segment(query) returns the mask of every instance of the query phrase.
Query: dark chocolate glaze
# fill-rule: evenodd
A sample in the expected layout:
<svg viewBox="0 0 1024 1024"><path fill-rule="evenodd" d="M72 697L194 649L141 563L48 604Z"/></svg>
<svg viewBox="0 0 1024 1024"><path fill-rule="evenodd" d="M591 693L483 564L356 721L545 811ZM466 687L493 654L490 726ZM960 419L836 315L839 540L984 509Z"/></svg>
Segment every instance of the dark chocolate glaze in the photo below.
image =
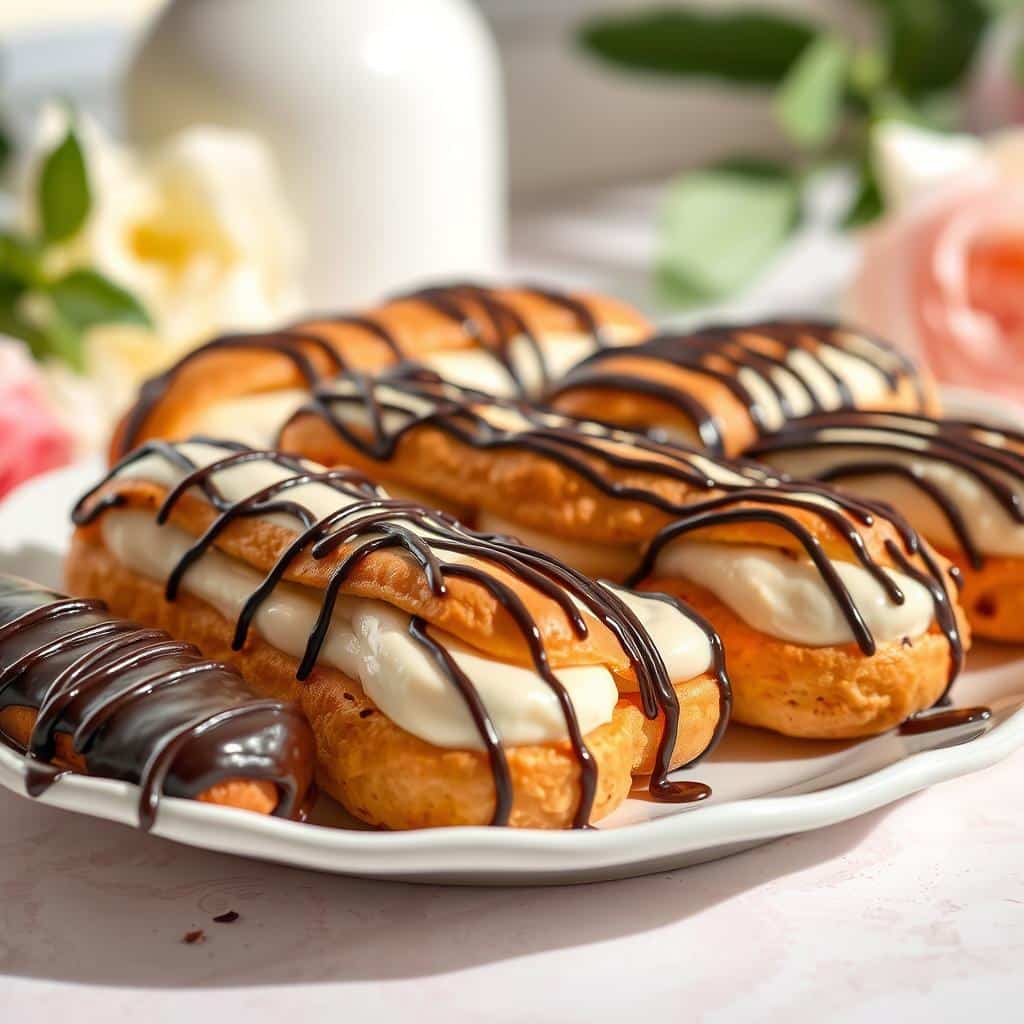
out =
<svg viewBox="0 0 1024 1024"><path fill-rule="evenodd" d="M674 517L652 540L627 583L631 585L649 577L663 548L679 536L710 527L743 522L767 523L789 532L800 544L830 590L863 653L873 655L877 646L855 602L820 543L786 509L792 507L819 517L844 538L855 558L898 604L904 600L897 584L868 550L857 523L869 526L877 519L890 522L900 539L902 550L894 545L888 554L911 576L927 587L934 601L936 620L950 643L950 683L963 665L963 646L942 573L906 519L887 505L846 496L812 482L796 482L753 463L722 461L684 445L661 443L653 439L545 412L521 402L499 400L445 383L436 374L422 368L404 367L375 378L348 372L332 385L315 389L310 402L292 417L314 416L325 422L343 443L370 460L386 464L408 432L425 427L440 430L462 444L484 451L516 450L529 452L557 462L610 498L644 503ZM672 479L708 492L710 497L680 503L669 500L649 486L630 486L611 479L608 469L648 472L654 477ZM488 413L512 412L526 424L509 430L488 421ZM354 411L358 426L345 418ZM826 496L832 505L821 505L819 497ZM704 465L720 471L719 480ZM743 482L722 482L739 475Z"/></svg>
<svg viewBox="0 0 1024 1024"><path fill-rule="evenodd" d="M970 476L997 502L1011 519L1024 525L1024 452L990 443L982 434L1001 435L1007 442L1024 443L1024 437L966 421L944 420L910 414L859 412L837 412L798 420L776 433L764 437L750 450L753 457L769 459L805 451L835 453L836 463L815 474L817 479L842 485L842 481L867 476L897 477L914 487L940 510L973 569L981 569L986 562L968 517L951 494L899 460L900 454L929 462L942 463ZM839 429L854 436L837 439L828 433Z"/></svg>
<svg viewBox="0 0 1024 1024"><path fill-rule="evenodd" d="M992 716L991 710L983 705L973 707L951 708L946 710L913 715L900 725L899 730L900 735L920 735L940 730L989 721Z"/></svg>
<svg viewBox="0 0 1024 1024"><path fill-rule="evenodd" d="M346 368L341 354L331 343L311 332L316 320L359 327L385 346L396 362L405 362L417 354L405 350L394 333L370 315L325 314L275 332L226 336L212 340L192 351L167 370L145 382L125 420L118 438L117 457L124 456L138 445L147 420L167 394L182 368L212 351L230 349L277 353L290 360L309 389ZM431 287L395 296L390 301L422 301L459 325L471 339L491 353L508 374L520 395L527 391L515 364L512 343L519 336L530 346L545 386L551 381L546 358L536 336L517 309L494 289L475 283L459 282ZM605 338L594 314L582 299L549 287L521 287L572 313L582 331L591 336L596 349L605 346ZM321 374L305 349L311 345L326 357L328 372ZM484 311L490 331L486 333L470 313L468 303L474 303Z"/></svg>
<svg viewBox="0 0 1024 1024"><path fill-rule="evenodd" d="M866 363L882 375L891 393L896 393L904 381L912 381L921 409L926 405L925 389L911 361L878 339L833 322L818 320L791 320L710 326L689 334L662 334L627 350L607 349L593 353L574 368L546 394L548 402L576 390L605 390L616 394L631 393L653 398L677 410L694 426L702 442L714 453L726 452L725 428L699 396L634 372L622 373L603 364L618 353L682 368L725 386L747 409L752 422L760 435L768 431L767 415L753 392L742 380L741 371L754 372L779 405L786 419L796 415L788 396L776 378L782 374L803 393L812 412L825 411L812 379L784 358L797 349L807 353L836 388L843 408L857 405L846 381L817 354L829 348ZM756 335L782 347L784 356L770 355L753 346L744 334ZM853 333L863 345L854 345L849 334ZM651 433L660 437L657 427Z"/></svg>
<svg viewBox="0 0 1024 1024"><path fill-rule="evenodd" d="M323 592L321 607L296 674L303 681L313 672L331 623L335 603L351 573L362 560L383 549L398 549L416 560L435 596L446 594L446 579L465 578L490 592L515 623L530 654L534 668L557 697L580 770L581 795L573 824L582 828L589 820L597 785L596 763L585 742L569 694L552 670L538 625L517 592L484 567L491 563L544 594L558 605L578 637L586 637L588 627L577 602L605 624L621 643L636 676L645 714L652 719L663 713L666 722L650 787L660 800L688 800L696 792L691 785L679 788L667 778L678 727L678 701L662 659L649 634L611 587L599 585L547 556L507 539L475 533L443 513L422 508L413 502L388 498L358 474L345 470L318 472L275 451L262 452L206 440L230 450L228 454L200 468L174 444L152 441L128 456L78 502L72 516L77 525L88 524L119 500L103 487L125 467L149 455L165 459L186 475L169 492L156 518L163 523L184 493L198 488L220 513L177 563L166 583L166 598L173 601L189 567L196 562L230 523L251 515L284 514L296 518L300 531L247 601L237 621L233 647L241 649L257 610L301 554L319 559L339 555ZM466 701L490 761L496 792L493 825L507 824L514 792L500 738L474 686L422 620L413 617L409 630ZM293 470L293 474L238 502L227 501L216 485L216 474L243 461L262 460ZM293 488L314 481L333 487L350 502L318 521L308 508L280 497ZM713 629L673 599L660 596L696 621L709 637L720 698L720 719L708 751L718 743L728 718L732 700L719 641Z"/></svg>
<svg viewBox="0 0 1024 1024"><path fill-rule="evenodd" d="M17 577L0 575L0 710L25 707L37 713L29 741L23 748L1 733L5 742L23 751L28 761L27 792L39 796L62 772L53 766L59 734L67 735L91 775L127 781L140 786L139 826L147 830L154 823L161 794L193 798L220 782L235 779L272 781L280 794L275 816L297 817L313 775L314 741L308 725L295 704L257 699L237 672L225 665L203 659L195 647L174 641L165 633L110 616L102 602L67 598Z"/></svg>

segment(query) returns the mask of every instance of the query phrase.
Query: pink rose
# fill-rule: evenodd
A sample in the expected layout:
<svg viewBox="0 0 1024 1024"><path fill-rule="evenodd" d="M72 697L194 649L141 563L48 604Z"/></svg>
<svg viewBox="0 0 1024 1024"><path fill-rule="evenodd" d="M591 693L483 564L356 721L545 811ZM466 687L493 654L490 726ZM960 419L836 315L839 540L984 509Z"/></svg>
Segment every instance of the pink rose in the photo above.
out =
<svg viewBox="0 0 1024 1024"><path fill-rule="evenodd" d="M978 388L1024 401L1024 177L1021 172L1019 143L998 153L986 151L964 168L918 190L862 234L861 265L848 297L847 310L853 321L898 344L923 363L944 383Z"/></svg>
<svg viewBox="0 0 1024 1024"><path fill-rule="evenodd" d="M21 344L0 338L0 498L27 478L70 462L73 452L73 438L57 417L49 404L40 372Z"/></svg>

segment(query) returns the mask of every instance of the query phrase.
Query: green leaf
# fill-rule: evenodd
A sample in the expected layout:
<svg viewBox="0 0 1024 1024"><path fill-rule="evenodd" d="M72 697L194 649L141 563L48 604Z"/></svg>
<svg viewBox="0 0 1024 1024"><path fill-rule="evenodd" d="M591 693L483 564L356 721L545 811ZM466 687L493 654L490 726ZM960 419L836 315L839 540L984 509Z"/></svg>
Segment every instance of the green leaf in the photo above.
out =
<svg viewBox="0 0 1024 1024"><path fill-rule="evenodd" d="M0 232L0 274L15 280L26 286L37 285L42 280L41 259L41 248L37 243L6 232Z"/></svg>
<svg viewBox="0 0 1024 1024"><path fill-rule="evenodd" d="M822 34L808 46L790 68L778 89L775 101L776 116L786 133L797 145L807 148L818 148L830 140L836 132L840 123L845 82L850 61L850 50L843 40L831 34Z"/></svg>
<svg viewBox="0 0 1024 1024"><path fill-rule="evenodd" d="M25 290L23 285L12 278L0 275L0 333L23 340L28 346L33 356L38 359L43 357L48 351L48 344L41 331L22 315L18 308L18 303Z"/></svg>
<svg viewBox="0 0 1024 1024"><path fill-rule="evenodd" d="M81 330L59 314L52 316L42 331L48 353L67 363L70 367L78 372L83 372L85 368L84 353Z"/></svg>
<svg viewBox="0 0 1024 1024"><path fill-rule="evenodd" d="M882 31L888 56L891 83L909 96L951 88L957 84L969 67L990 16L990 11L984 0L868 0L882 16Z"/></svg>
<svg viewBox="0 0 1024 1024"><path fill-rule="evenodd" d="M859 169L859 177L857 190L843 219L842 226L847 229L863 226L879 217L884 209L884 201L878 181L870 162L865 162Z"/></svg>
<svg viewBox="0 0 1024 1024"><path fill-rule="evenodd" d="M0 174L4 171L8 163L13 152L13 145L6 125L0 122Z"/></svg>
<svg viewBox="0 0 1024 1024"><path fill-rule="evenodd" d="M50 284L47 290L61 316L77 329L84 330L97 324L114 322L150 325L150 318L140 303L127 291L95 271L88 269L78 269L71 272Z"/></svg>
<svg viewBox="0 0 1024 1024"><path fill-rule="evenodd" d="M668 9L621 15L598 16L584 23L578 34L579 43L592 54L626 69L681 76L711 76L742 84L769 85L779 81L815 35L813 27L805 21L770 12L753 9L717 13L703 10Z"/></svg>
<svg viewBox="0 0 1024 1024"><path fill-rule="evenodd" d="M63 140L47 157L43 164L39 180L38 195L39 213L44 239L49 242L61 242L73 236L85 223L91 204L91 196L83 152L73 128L69 129Z"/></svg>
<svg viewBox="0 0 1024 1024"><path fill-rule="evenodd" d="M657 275L663 289L678 301L690 304L725 296L749 282L779 249L799 221L800 187L797 177L787 168L769 163L733 162L682 175L670 188L663 206Z"/></svg>

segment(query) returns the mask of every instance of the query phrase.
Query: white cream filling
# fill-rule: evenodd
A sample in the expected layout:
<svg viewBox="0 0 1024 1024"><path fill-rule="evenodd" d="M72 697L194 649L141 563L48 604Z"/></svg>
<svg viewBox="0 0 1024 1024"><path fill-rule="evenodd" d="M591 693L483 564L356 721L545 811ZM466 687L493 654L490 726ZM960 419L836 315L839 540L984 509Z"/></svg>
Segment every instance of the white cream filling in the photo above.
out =
<svg viewBox="0 0 1024 1024"><path fill-rule="evenodd" d="M822 440L850 442L850 448L819 447L768 454L761 460L793 475L814 476L832 467L853 463L878 460L897 463L909 468L943 492L960 511L979 550L988 555L1024 556L1024 524L1015 521L992 494L974 477L953 465L915 453L925 450L929 442L926 436L919 439L872 430L835 428L820 432ZM921 489L898 476L876 475L841 478L834 485L860 496L883 500L898 509L925 538L943 548L957 550L960 544L944 513ZM906 448L907 453L871 448L871 440L896 443Z"/></svg>
<svg viewBox="0 0 1024 1024"><path fill-rule="evenodd" d="M438 747L484 750L479 733L460 693L408 633L410 616L381 601L340 595L319 661L357 680L380 710L403 729ZM555 742L567 738L564 717L554 693L534 670L494 660L440 631L431 631L472 682L504 743L509 746ZM119 562L138 574L162 583L195 538L172 526L158 527L147 513L113 510L102 517L104 543ZM301 658L320 609L320 594L298 585L282 584L262 603L253 621L253 629L275 648L296 659ZM233 623L244 605L264 576L218 551L209 551L186 572L183 589L211 605ZM567 690L584 735L610 720L619 695L614 678L604 666L581 666L556 670L555 674Z"/></svg>
<svg viewBox="0 0 1024 1024"><path fill-rule="evenodd" d="M785 357L785 367L773 367L766 378L764 373L750 367L740 367L736 378L745 387L762 411L766 429L778 430L787 418L775 389L788 401L792 416L802 416L813 412L812 394L824 410L838 409L844 404L841 393L829 370L845 381L857 405L875 405L887 393L887 382L883 372L861 359L833 347L822 345L813 353L803 349L793 349Z"/></svg>
<svg viewBox="0 0 1024 1024"><path fill-rule="evenodd" d="M806 646L816 647L853 642L854 638L840 607L814 565L807 559L794 560L768 547L680 541L667 546L657 560L652 576L684 577L708 589L750 626L775 637ZM876 640L883 641L922 635L929 627L935 611L928 588L903 574L886 570L904 592L905 604L896 606L866 569L848 562L833 563ZM481 516L481 528L510 534L589 574L621 579L637 566L641 556L641 547L566 540L538 531L529 530L489 513Z"/></svg>
<svg viewBox="0 0 1024 1024"><path fill-rule="evenodd" d="M287 389L246 395L216 402L203 409L190 427L190 434L234 441L258 448L271 447L281 428L297 409L309 399L309 392L302 389Z"/></svg>
<svg viewBox="0 0 1024 1024"><path fill-rule="evenodd" d="M409 616L381 601L341 596L320 658L359 681L373 701L401 727L435 745L482 750L479 734L461 696L407 632ZM532 669L502 663L440 633L443 643L474 684L506 745L552 742L567 738L563 715L550 688ZM110 511L102 519L106 544L123 565L162 583L194 538L170 526L158 527L147 514ZM685 681L707 670L713 657L706 635L680 610L657 600L614 588L648 630L674 682ZM293 585L281 585L263 604L252 625L270 644L295 657L301 657L320 606L320 596ZM263 576L217 551L209 551L185 574L183 587L234 620ZM610 720L618 692L612 674L601 665L560 668L555 674L565 684L584 733ZM275 482L294 475L292 470L260 459L217 470L212 480L228 502L240 501ZM300 502L319 518L355 502L326 484L312 483L281 492L281 497ZM183 479L186 471L152 454L119 471L119 477L149 480L170 488ZM182 443L174 447L200 467L231 454L227 449L203 443ZM289 516L265 517L294 532L298 524ZM444 552L445 561L473 561L461 555ZM306 463L314 472L324 467Z"/></svg>
<svg viewBox="0 0 1024 1024"><path fill-rule="evenodd" d="M423 354L418 360L433 369L448 381L461 386L475 388L500 397L514 397L517 393L516 385L502 363L486 348L478 347ZM538 345L544 357L550 379L554 380L564 375L569 369L594 351L594 339L587 333L546 333L539 336ZM544 379L534 346L522 335L510 339L507 350L511 362L528 394L536 394L543 388ZM602 329L609 343L614 346L629 344L637 340L635 330L609 327Z"/></svg>
<svg viewBox="0 0 1024 1024"><path fill-rule="evenodd" d="M269 447L286 421L309 397L309 391L294 388L235 397L212 403L203 409L189 427L192 434L240 442L255 447ZM488 350L477 347L425 354L420 361L454 384L477 389L502 397L514 397L518 391L502 363ZM593 338L586 334L544 334L537 340L552 379L562 376L574 365L594 350ZM532 345L522 335L511 340L509 349L511 361L528 391L535 394L543 387L543 375ZM625 345L635 340L635 331L605 327L605 334L612 345Z"/></svg>
<svg viewBox="0 0 1024 1024"><path fill-rule="evenodd" d="M657 560L655 574L685 577L709 590L753 628L793 643L814 647L851 643L855 638L836 600L810 559L791 559L778 550L757 546L748 547L713 543L687 542L668 545ZM901 573L885 570L904 592L904 604L894 604L877 581L861 566L843 562L832 563L876 641L883 642L922 635L929 627L935 612L931 595L923 585Z"/></svg>

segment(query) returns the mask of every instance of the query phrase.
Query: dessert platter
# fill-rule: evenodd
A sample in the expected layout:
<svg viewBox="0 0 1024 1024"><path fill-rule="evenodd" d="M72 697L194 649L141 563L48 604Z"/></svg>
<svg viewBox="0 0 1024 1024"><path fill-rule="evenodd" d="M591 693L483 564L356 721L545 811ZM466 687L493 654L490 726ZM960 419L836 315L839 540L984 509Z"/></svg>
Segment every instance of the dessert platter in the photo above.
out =
<svg viewBox="0 0 1024 1024"><path fill-rule="evenodd" d="M494 287L464 283L425 288L353 314L312 317L278 331L216 338L145 384L113 434L106 466L83 463L27 484L0 508L0 783L29 798L150 830L183 843L347 874L474 884L591 881L692 864L869 811L930 784L990 765L1024 744L1024 434L1017 424L943 416L941 397L928 375L884 342L843 324L802 320L712 326L687 334L659 335L640 313L609 297L536 286Z"/></svg>

